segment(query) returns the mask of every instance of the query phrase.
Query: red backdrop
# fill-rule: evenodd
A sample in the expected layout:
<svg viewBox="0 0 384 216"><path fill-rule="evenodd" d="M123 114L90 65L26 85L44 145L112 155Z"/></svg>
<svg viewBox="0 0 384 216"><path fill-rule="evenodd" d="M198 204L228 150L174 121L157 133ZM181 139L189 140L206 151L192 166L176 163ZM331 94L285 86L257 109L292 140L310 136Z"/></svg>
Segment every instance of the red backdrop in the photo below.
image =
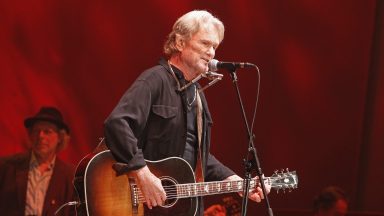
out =
<svg viewBox="0 0 384 216"><path fill-rule="evenodd" d="M0 156L23 151L26 145L26 132L23 126L24 117L33 116L41 105L54 105L61 109L71 129L72 140L70 146L59 155L63 158L75 164L96 146L99 137L103 136L102 128L103 122L125 91L140 72L156 63L162 52L162 45L174 22L183 13L195 9L207 9L220 18L226 26L225 38L216 55L217 59L225 61L245 61L257 64L261 71L261 92L254 130L256 147L264 173L268 176L277 168L289 168L299 173L299 188L291 193L280 195L270 194L272 208L283 209L310 209L313 196L326 185L337 185L345 189L350 197L352 210L384 212L383 161L384 122L383 31L383 2L373 0L359 1L342 0L338 1L256 1L252 0L234 1L142 1L138 2L90 0L77 1L59 0L39 0L31 1L15 0L11 1L0 1L0 120L0 134L2 141ZM239 173L243 173L242 160L246 151L246 135L231 78L223 71L225 79L206 91L214 121L212 152L226 164ZM239 69L238 74L240 88L249 119L254 105L257 82L256 71ZM263 211L264 206L251 203L251 211Z"/></svg>

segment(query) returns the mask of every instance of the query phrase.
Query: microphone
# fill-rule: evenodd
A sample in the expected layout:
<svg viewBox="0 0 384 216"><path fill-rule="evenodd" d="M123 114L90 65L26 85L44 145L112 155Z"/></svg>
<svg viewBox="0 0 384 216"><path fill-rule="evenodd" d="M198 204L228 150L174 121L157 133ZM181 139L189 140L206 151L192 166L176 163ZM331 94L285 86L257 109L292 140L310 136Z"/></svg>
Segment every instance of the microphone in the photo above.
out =
<svg viewBox="0 0 384 216"><path fill-rule="evenodd" d="M238 68L246 68L255 67L255 65L251 63L241 62L222 62L215 59L213 59L209 61L208 66L210 71L216 71L220 68L223 68L231 71L235 71Z"/></svg>

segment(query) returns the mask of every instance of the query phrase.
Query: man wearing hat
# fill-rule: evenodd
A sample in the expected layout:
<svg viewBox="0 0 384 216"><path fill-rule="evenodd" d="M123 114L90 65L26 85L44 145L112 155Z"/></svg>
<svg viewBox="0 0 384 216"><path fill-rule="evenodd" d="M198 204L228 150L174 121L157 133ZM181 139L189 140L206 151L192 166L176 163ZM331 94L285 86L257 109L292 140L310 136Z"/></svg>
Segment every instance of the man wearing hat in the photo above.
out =
<svg viewBox="0 0 384 216"><path fill-rule="evenodd" d="M24 124L27 130L30 143L30 148L27 152L14 155L0 159L0 211L2 215L35 215L39 216L54 215L55 211L63 204L73 200L74 194L72 182L74 175L74 166L68 164L56 157L56 154L65 147L69 140L69 128L63 120L62 115L59 110L54 107L42 107L35 116L25 119ZM69 207L62 209L58 215L70 215L70 210Z"/></svg>

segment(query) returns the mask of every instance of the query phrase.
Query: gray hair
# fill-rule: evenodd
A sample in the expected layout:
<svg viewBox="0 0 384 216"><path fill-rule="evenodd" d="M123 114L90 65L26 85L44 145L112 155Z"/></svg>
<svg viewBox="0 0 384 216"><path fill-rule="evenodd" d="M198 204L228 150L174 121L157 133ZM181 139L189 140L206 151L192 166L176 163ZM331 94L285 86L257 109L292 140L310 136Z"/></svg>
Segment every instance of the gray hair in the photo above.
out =
<svg viewBox="0 0 384 216"><path fill-rule="evenodd" d="M183 40L187 41L205 25L212 24L216 29L218 33L220 43L224 37L224 26L222 22L217 18L207 11L203 10L195 10L185 14L178 19L173 26L172 31L168 36L163 48L164 53L166 56L170 56L178 52L179 52L176 46L176 35L180 35Z"/></svg>

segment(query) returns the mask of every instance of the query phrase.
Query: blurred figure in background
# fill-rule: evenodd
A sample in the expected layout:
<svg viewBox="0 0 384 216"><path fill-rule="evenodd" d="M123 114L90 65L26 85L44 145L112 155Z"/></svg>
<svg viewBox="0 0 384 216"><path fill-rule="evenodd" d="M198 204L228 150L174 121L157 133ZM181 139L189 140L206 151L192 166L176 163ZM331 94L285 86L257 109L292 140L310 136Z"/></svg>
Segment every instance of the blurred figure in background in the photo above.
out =
<svg viewBox="0 0 384 216"><path fill-rule="evenodd" d="M213 204L215 205L212 205L204 211L204 216L226 216L227 214L226 209L223 205L217 204Z"/></svg>
<svg viewBox="0 0 384 216"><path fill-rule="evenodd" d="M233 195L229 195L223 197L221 202L217 203L214 204L208 207L204 212L204 216L240 216L241 214L241 199L238 197L234 197Z"/></svg>
<svg viewBox="0 0 384 216"><path fill-rule="evenodd" d="M42 107L35 116L25 119L24 125L27 130L30 143L30 149L25 152L6 157L0 158L0 211L2 215L12 216L15 215L34 215L38 216L53 215L58 208L65 203L73 200L73 188L72 183L74 172L74 166L70 165L59 159L56 155L60 151L68 144L70 138L69 133L69 128L63 120L61 112L54 107ZM57 215L70 215L70 208L65 208Z"/></svg>
<svg viewBox="0 0 384 216"><path fill-rule="evenodd" d="M314 202L314 206L313 207L315 216L344 216L347 214L348 208L348 200L344 191L341 189L337 187L333 186L329 186L329 187L324 188L320 194L315 197Z"/></svg>

